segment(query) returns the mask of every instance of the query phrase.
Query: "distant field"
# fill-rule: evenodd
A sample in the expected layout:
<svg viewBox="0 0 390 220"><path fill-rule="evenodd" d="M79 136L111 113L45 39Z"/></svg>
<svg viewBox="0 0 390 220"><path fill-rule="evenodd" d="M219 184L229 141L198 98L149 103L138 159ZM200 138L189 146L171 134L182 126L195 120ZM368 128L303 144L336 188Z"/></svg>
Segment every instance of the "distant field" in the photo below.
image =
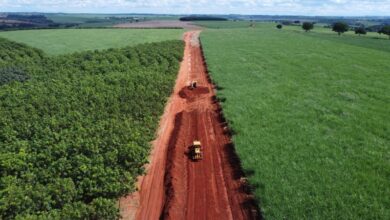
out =
<svg viewBox="0 0 390 220"><path fill-rule="evenodd" d="M356 35L354 31L350 30L342 35L343 36L350 36L362 38L374 38L385 39L389 39L387 35L381 34L381 35L375 32L367 32L367 35L360 35L362 36ZM310 33L314 33L329 34L333 36L334 37L339 37L338 35L329 28L320 27L316 25L314 29L310 31ZM304 32L304 30L300 27L302 26L284 26L284 29L289 30Z"/></svg>
<svg viewBox="0 0 390 220"><path fill-rule="evenodd" d="M154 42L158 42L168 40L181 39L184 32L184 30L176 29L143 30L139 29L135 30L125 29L60 29L56 30L34 30L20 31L0 32L0 36L17 42L25 43L33 47L39 48L45 51L46 53L54 55L70 53L74 52L99 49L118 48L126 46L130 46L143 43Z"/></svg>
<svg viewBox="0 0 390 220"><path fill-rule="evenodd" d="M102 20L105 18L103 17L96 16L90 15L92 16L75 15L60 15L54 14L52 15L46 15L47 18L57 23L83 23L89 20L93 19L100 20L98 19Z"/></svg>
<svg viewBox="0 0 390 220"><path fill-rule="evenodd" d="M215 29L234 28L241 28L250 27L248 26L252 23L248 21L195 21L194 24L208 28Z"/></svg>
<svg viewBox="0 0 390 220"><path fill-rule="evenodd" d="M178 16L167 16L145 15L123 14L66 14L58 13L60 14L53 13L55 14L45 14L48 18L57 23L64 24L77 24L78 27L111 27L114 25L128 22L132 19L142 22L153 20L164 20L171 21L180 19Z"/></svg>
<svg viewBox="0 0 390 220"><path fill-rule="evenodd" d="M293 26L285 26L283 31L287 31L286 30L294 32L303 36L314 37L318 39L329 40L345 44L355 45L355 46L368 48L390 52L390 41L387 35L382 34L382 35L372 32L368 32L367 35L362 35L360 36L355 34L354 31L349 31L340 36L338 34L327 28L317 27L311 31L306 33L301 27Z"/></svg>
<svg viewBox="0 0 390 220"><path fill-rule="evenodd" d="M234 141L244 169L255 190L255 194L266 219L390 219L390 141L389 137L390 125L390 61L390 41L365 37L345 36L339 37L335 34L315 33L307 33L291 30L278 30L272 25L264 25L258 24L256 28L214 30L210 29L203 32L201 37L208 66L212 77L220 88L218 96L222 102L223 110L235 132Z"/></svg>
<svg viewBox="0 0 390 220"><path fill-rule="evenodd" d="M89 20L104 20L108 17L115 17L119 18L124 17L135 17L148 20L178 20L180 16L167 16L145 15L123 14L57 14L53 13L55 14L46 14L47 17L55 22L60 23L83 23Z"/></svg>
<svg viewBox="0 0 390 220"><path fill-rule="evenodd" d="M192 22L187 22L168 20L155 20L153 21L134 22L132 23L124 23L115 25L114 27L129 28L181 28L189 30L199 29L202 27L193 24Z"/></svg>

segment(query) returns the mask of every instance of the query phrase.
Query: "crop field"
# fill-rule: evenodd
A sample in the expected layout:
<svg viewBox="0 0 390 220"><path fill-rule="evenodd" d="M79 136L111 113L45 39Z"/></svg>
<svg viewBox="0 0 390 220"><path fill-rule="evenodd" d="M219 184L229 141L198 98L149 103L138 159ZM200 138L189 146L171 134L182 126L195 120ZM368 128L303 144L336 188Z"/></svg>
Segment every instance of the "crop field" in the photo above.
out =
<svg viewBox="0 0 390 220"><path fill-rule="evenodd" d="M389 137L390 125L390 74L390 41L386 40L346 35L339 37L335 34L311 33L286 29L278 30L272 25L267 24L263 25L257 24L256 28L207 30L202 33L201 38L208 67L212 78L218 86L217 96L222 103L223 110L234 132L233 140L244 170L253 188L263 214L266 219L390 219L390 192L390 141Z"/></svg>
<svg viewBox="0 0 390 220"><path fill-rule="evenodd" d="M147 161L150 149L150 143L154 138L158 123L168 97L171 93L183 54L183 41L176 40L98 51L90 51L65 55L49 56L41 50L0 38L0 219L117 219L119 215L117 199L135 190L135 183L138 176L144 173L144 165Z"/></svg>
<svg viewBox="0 0 390 220"><path fill-rule="evenodd" d="M135 29L59 29L57 30L32 30L18 31L0 32L0 37L6 38L17 42L24 43L30 46L41 49L46 53L52 55L56 55L89 50L97 50L113 48L119 48L127 46L132 46L143 43L147 43L158 42L168 40L180 40L185 30L177 29L159 29L157 30Z"/></svg>

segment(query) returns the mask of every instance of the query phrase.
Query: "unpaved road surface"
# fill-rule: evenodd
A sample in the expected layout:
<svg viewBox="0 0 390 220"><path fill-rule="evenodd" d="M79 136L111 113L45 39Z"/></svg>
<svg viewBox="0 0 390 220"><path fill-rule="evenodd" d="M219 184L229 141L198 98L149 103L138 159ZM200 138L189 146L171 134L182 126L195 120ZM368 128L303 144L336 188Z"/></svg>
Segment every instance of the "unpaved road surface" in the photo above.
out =
<svg viewBox="0 0 390 220"><path fill-rule="evenodd" d="M161 121L157 139L153 143L153 149L150 163L147 168L147 175L141 178L139 182L140 191L120 200L122 219L173 219L177 220L190 219L220 219L224 220L233 219L259 219L260 215L256 205L243 178L243 174L240 168L240 164L230 140L229 133L215 97L214 87L209 80L199 42L199 31L186 32L184 37L186 45L183 60L174 91L168 103ZM194 140L198 140L202 142L204 159L196 162L189 159L189 148ZM191 80L197 80L198 88L190 91L187 87Z"/></svg>

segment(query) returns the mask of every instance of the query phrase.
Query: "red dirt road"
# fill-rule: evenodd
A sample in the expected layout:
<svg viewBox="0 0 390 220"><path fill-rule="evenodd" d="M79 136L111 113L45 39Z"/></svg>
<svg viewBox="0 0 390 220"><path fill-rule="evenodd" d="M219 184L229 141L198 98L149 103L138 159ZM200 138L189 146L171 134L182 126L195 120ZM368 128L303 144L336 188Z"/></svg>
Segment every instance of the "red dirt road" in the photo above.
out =
<svg viewBox="0 0 390 220"><path fill-rule="evenodd" d="M243 175L231 141L219 106L215 98L214 86L210 83L199 43L199 31L185 33L186 44L184 57L174 90L161 121L157 140L153 144L153 150L151 158L151 162L147 168L147 175L139 181L140 192L121 199L120 206L123 219L215 219L259 219L260 215L256 205L243 179ZM203 160L195 162L188 158L188 148L194 140L200 140L203 147ZM197 80L198 88L192 91L186 88L190 80Z"/></svg>

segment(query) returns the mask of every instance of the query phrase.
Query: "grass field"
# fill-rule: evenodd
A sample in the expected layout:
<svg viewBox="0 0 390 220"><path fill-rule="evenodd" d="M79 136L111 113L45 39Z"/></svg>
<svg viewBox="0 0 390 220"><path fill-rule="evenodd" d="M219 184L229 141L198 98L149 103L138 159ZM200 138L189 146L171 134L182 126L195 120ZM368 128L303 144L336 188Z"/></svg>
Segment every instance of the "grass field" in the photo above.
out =
<svg viewBox="0 0 390 220"><path fill-rule="evenodd" d="M142 43L157 42L176 39L181 39L184 32L184 30L176 29L160 29L156 30L136 29L61 29L57 30L34 30L20 31L0 32L0 36L17 42L25 43L33 47L39 48L52 55L56 55L89 50L114 48L118 48L126 46L130 46Z"/></svg>
<svg viewBox="0 0 390 220"><path fill-rule="evenodd" d="M390 126L390 61L390 41L369 38L359 39L353 36L335 37L329 34L299 32L292 30L276 30L273 24L259 25L255 28L214 30L210 29L203 32L201 37L208 66L212 77L219 87L218 96L223 101L222 108L236 134L233 139L245 170L266 219L390 219L390 140L389 136Z"/></svg>
<svg viewBox="0 0 390 220"><path fill-rule="evenodd" d="M329 40L345 44L348 44L360 47L364 47L372 49L381 50L386 52L390 52L390 41L387 35L382 34L382 35L372 32L368 32L367 35L362 35L360 36L355 34L354 31L349 31L340 36L338 34L327 28L317 27L311 31L306 33L301 27L293 26L285 26L283 31L291 31L304 36L314 37L318 39Z"/></svg>

